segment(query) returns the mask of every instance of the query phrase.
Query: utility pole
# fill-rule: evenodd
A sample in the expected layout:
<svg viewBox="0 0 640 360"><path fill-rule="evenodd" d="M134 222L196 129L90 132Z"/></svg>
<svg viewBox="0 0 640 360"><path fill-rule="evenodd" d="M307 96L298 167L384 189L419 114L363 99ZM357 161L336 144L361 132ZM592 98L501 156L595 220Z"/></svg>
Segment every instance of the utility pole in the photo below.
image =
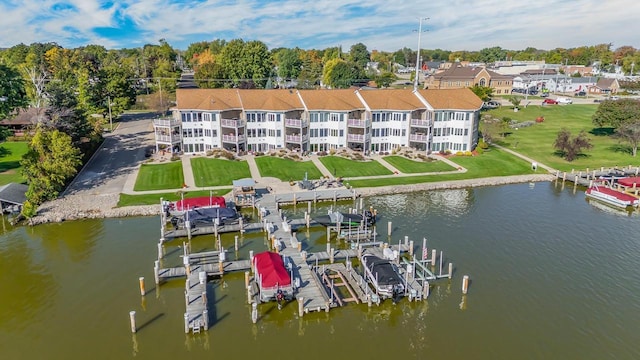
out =
<svg viewBox="0 0 640 360"><path fill-rule="evenodd" d="M110 132L113 132L113 128L112 117L111 105L112 105L110 100L110 96L108 96L108 108L109 114L110 128Z"/></svg>
<svg viewBox="0 0 640 360"><path fill-rule="evenodd" d="M162 114L163 116L165 112L164 110L162 94L161 80L162 79L158 78L159 91L160 101L160 108L162 112Z"/></svg>
<svg viewBox="0 0 640 360"><path fill-rule="evenodd" d="M419 18L418 40L418 44L416 60L415 78L414 81L414 90L415 92L418 88L418 82L420 66L420 50L421 40L422 26L422 22L423 20L427 20L430 18Z"/></svg>

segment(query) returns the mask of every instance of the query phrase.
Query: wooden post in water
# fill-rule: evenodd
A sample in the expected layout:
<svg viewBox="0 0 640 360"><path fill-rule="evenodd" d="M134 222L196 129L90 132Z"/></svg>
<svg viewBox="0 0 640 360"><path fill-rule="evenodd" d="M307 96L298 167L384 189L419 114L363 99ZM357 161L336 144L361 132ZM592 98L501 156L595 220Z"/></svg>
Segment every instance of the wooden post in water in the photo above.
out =
<svg viewBox="0 0 640 360"><path fill-rule="evenodd" d="M429 283L429 282L425 280L423 283L423 296L425 299L428 298L430 290Z"/></svg>
<svg viewBox="0 0 640 360"><path fill-rule="evenodd" d="M216 220L214 220L214 238L217 242L218 234L218 221Z"/></svg>
<svg viewBox="0 0 640 360"><path fill-rule="evenodd" d="M297 205L297 200L296 193L294 193L293 196L293 202L294 206Z"/></svg>
<svg viewBox="0 0 640 360"><path fill-rule="evenodd" d="M337 201L337 192L338 191L334 190L333 198L333 202L336 203Z"/></svg>
<svg viewBox="0 0 640 360"><path fill-rule="evenodd" d="M467 294L468 290L469 281L469 277L468 275L464 275L463 277L462 288L462 292L463 294Z"/></svg>
<svg viewBox="0 0 640 360"><path fill-rule="evenodd" d="M189 240L190 240L192 236L191 231L191 222L187 220L184 224L185 227L187 232L187 236Z"/></svg>
<svg viewBox="0 0 640 360"><path fill-rule="evenodd" d="M219 257L218 265L219 271L222 276L224 273L224 264L222 259L220 258Z"/></svg>
<svg viewBox="0 0 640 360"><path fill-rule="evenodd" d="M208 310L206 308L203 310L203 314L202 314L204 322L204 330L208 330L209 326Z"/></svg>
<svg viewBox="0 0 640 360"><path fill-rule="evenodd" d="M301 317L302 318L304 314L304 297L298 297L298 309L299 317Z"/></svg>
<svg viewBox="0 0 640 360"><path fill-rule="evenodd" d="M330 241L330 228L331 227L327 226L327 243L331 242Z"/></svg>
<svg viewBox="0 0 640 360"><path fill-rule="evenodd" d="M333 264L334 262L334 249L332 248L328 249L330 250L329 257L330 259L330 263Z"/></svg>
<svg viewBox="0 0 640 360"><path fill-rule="evenodd" d="M159 284L160 281L159 276L159 262L157 259L154 263L154 278L156 285Z"/></svg>
<svg viewBox="0 0 640 360"><path fill-rule="evenodd" d="M185 329L185 333L188 334L189 332L189 318L188 313L185 313L184 316Z"/></svg>
<svg viewBox="0 0 640 360"><path fill-rule="evenodd" d="M436 259L437 253L436 249L432 249L432 255L431 262L431 266L434 267L436 263Z"/></svg>
<svg viewBox="0 0 640 360"><path fill-rule="evenodd" d="M414 255L414 243L412 239L411 241L409 241L409 254L412 258Z"/></svg>
<svg viewBox="0 0 640 360"><path fill-rule="evenodd" d="M235 252L238 252L239 248L238 235L235 235L234 240L234 248Z"/></svg>
<svg viewBox="0 0 640 360"><path fill-rule="evenodd" d="M243 234L245 233L244 225L243 223L243 219L242 214L239 219L240 233Z"/></svg>
<svg viewBox="0 0 640 360"><path fill-rule="evenodd" d="M253 273L254 270L254 255L254 251L252 250L249 251L250 263L250 268Z"/></svg>
<svg viewBox="0 0 640 360"><path fill-rule="evenodd" d="M567 173L568 172L564 172L562 180L564 184L565 180L566 182Z"/></svg>
<svg viewBox="0 0 640 360"><path fill-rule="evenodd" d="M252 304L252 311L251 318L252 316L252 321L254 324L256 323L258 319L258 315L257 304L258 303L254 302Z"/></svg>
<svg viewBox="0 0 640 360"><path fill-rule="evenodd" d="M139 277L139 284L141 296L145 296L146 295L145 286L144 277Z"/></svg>
<svg viewBox="0 0 640 360"><path fill-rule="evenodd" d="M137 332L136 321L136 311L130 311L129 313L130 319L130 324L132 334Z"/></svg>
<svg viewBox="0 0 640 360"><path fill-rule="evenodd" d="M245 271L245 287L249 287L250 283L250 273L249 271Z"/></svg>
<svg viewBox="0 0 640 360"><path fill-rule="evenodd" d="M451 279L452 279L453 264L451 263L449 263L448 272L448 278Z"/></svg>
<svg viewBox="0 0 640 360"><path fill-rule="evenodd" d="M159 242L158 245L158 260L163 258L163 251L162 242Z"/></svg>
<svg viewBox="0 0 640 360"><path fill-rule="evenodd" d="M248 284L246 288L247 290L247 299L249 305L250 303L251 305L252 301L251 286L249 285Z"/></svg>
<svg viewBox="0 0 640 360"><path fill-rule="evenodd" d="M440 262L439 271L439 276L442 276L443 259L443 251L441 251L440 254L440 260L439 264Z"/></svg>
<svg viewBox="0 0 640 360"><path fill-rule="evenodd" d="M362 212L364 208L363 202L363 198L360 198L360 211Z"/></svg>
<svg viewBox="0 0 640 360"><path fill-rule="evenodd" d="M206 307L207 301L207 295L206 291L203 291L201 296L203 305Z"/></svg>
<svg viewBox="0 0 640 360"><path fill-rule="evenodd" d="M390 220L388 223L388 236L390 237L392 233L392 223Z"/></svg>

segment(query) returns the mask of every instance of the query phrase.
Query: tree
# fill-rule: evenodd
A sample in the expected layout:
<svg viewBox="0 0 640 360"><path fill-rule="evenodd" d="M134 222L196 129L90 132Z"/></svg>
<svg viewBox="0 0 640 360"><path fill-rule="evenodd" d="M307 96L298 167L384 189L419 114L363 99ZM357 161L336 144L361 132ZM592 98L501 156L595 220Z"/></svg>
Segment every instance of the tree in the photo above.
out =
<svg viewBox="0 0 640 360"><path fill-rule="evenodd" d="M286 80L289 79L293 79L298 77L301 71L302 61L299 56L299 51L296 49L288 49L284 48L277 51L274 55L274 59L276 63L277 67L277 73L279 77Z"/></svg>
<svg viewBox="0 0 640 360"><path fill-rule="evenodd" d="M493 89L490 87L485 86L481 86L477 84L470 88L473 93L484 101L489 101L493 96Z"/></svg>
<svg viewBox="0 0 640 360"><path fill-rule="evenodd" d="M383 72L383 73L375 78L376 84L380 87L388 87L397 79L396 75L390 72Z"/></svg>
<svg viewBox="0 0 640 360"><path fill-rule="evenodd" d="M71 137L57 130L52 130L39 126L29 144L29 149L21 162L23 169L23 176L27 179L29 186L26 196L30 203L37 206L45 201L54 199L63 188L67 180L77 173L77 169L81 162L81 155L78 149L73 146Z"/></svg>
<svg viewBox="0 0 640 360"><path fill-rule="evenodd" d="M18 71L12 68L2 64L0 64L0 120L7 118L14 110L25 107L28 103L27 95L25 89L23 80Z"/></svg>
<svg viewBox="0 0 640 360"><path fill-rule="evenodd" d="M323 72L323 81L325 85L330 86L334 88L348 88L352 83L354 78L353 69L347 62L341 59L337 58L328 61L325 65Z"/></svg>
<svg viewBox="0 0 640 360"><path fill-rule="evenodd" d="M638 145L640 144L640 119L636 119L636 120L632 122L628 122L623 124L616 129L616 134L615 136L627 142L631 146L632 150L632 156L636 157Z"/></svg>
<svg viewBox="0 0 640 360"><path fill-rule="evenodd" d="M519 108L520 104L522 100L522 96L512 95L511 95L507 97L508 101L515 107L513 108Z"/></svg>
<svg viewBox="0 0 640 360"><path fill-rule="evenodd" d="M595 125L602 127L608 125L614 128L616 128L626 123L634 122L640 119L640 101L633 99L619 99L621 100L612 101L608 100L601 103L592 117L592 120Z"/></svg>
<svg viewBox="0 0 640 360"><path fill-rule="evenodd" d="M558 134L554 144L554 146L565 159L570 162L576 159L578 155L582 153L583 150L587 150L593 147L590 140L587 136L585 131L583 129L576 137L572 137L570 131L564 127Z"/></svg>
<svg viewBox="0 0 640 360"><path fill-rule="evenodd" d="M360 69L366 69L367 64L370 60L370 54L365 45L361 43L358 43L351 46L349 56L349 61L355 64Z"/></svg>

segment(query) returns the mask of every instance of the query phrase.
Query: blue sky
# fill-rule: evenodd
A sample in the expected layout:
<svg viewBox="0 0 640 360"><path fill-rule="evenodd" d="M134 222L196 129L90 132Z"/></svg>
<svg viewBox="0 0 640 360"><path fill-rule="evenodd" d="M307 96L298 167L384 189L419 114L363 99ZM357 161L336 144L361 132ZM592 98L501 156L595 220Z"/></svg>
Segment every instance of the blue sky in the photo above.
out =
<svg viewBox="0 0 640 360"><path fill-rule="evenodd" d="M566 48L612 42L614 49L625 44L640 48L640 0L545 0L525 1L503 0L225 0L206 1L148 0L107 1L101 0L0 0L0 47L9 47L19 43L54 42L66 47L75 47L90 44L101 44L108 48L131 48L165 39L174 47L185 49L192 42L222 38L226 40L237 38L262 41L270 47L299 47L305 49L319 49L340 45L346 50L355 43L364 43L369 50L393 51L406 47L413 49L417 48L419 17L429 17L422 25L421 48L455 50L475 50L495 46L517 50L531 46L541 49Z"/></svg>

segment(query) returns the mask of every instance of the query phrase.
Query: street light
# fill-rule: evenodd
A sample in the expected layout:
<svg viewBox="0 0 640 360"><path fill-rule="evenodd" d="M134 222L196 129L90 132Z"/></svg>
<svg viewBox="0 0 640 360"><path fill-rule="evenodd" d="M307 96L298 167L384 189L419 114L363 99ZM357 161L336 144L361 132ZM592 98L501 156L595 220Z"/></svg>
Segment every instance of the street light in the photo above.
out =
<svg viewBox="0 0 640 360"><path fill-rule="evenodd" d="M422 22L423 20L427 20L430 18L427 17L423 18L419 18L418 40L418 46L417 50L415 75L414 84L414 91L416 91L418 87L419 68L420 56L421 35L422 31Z"/></svg>

